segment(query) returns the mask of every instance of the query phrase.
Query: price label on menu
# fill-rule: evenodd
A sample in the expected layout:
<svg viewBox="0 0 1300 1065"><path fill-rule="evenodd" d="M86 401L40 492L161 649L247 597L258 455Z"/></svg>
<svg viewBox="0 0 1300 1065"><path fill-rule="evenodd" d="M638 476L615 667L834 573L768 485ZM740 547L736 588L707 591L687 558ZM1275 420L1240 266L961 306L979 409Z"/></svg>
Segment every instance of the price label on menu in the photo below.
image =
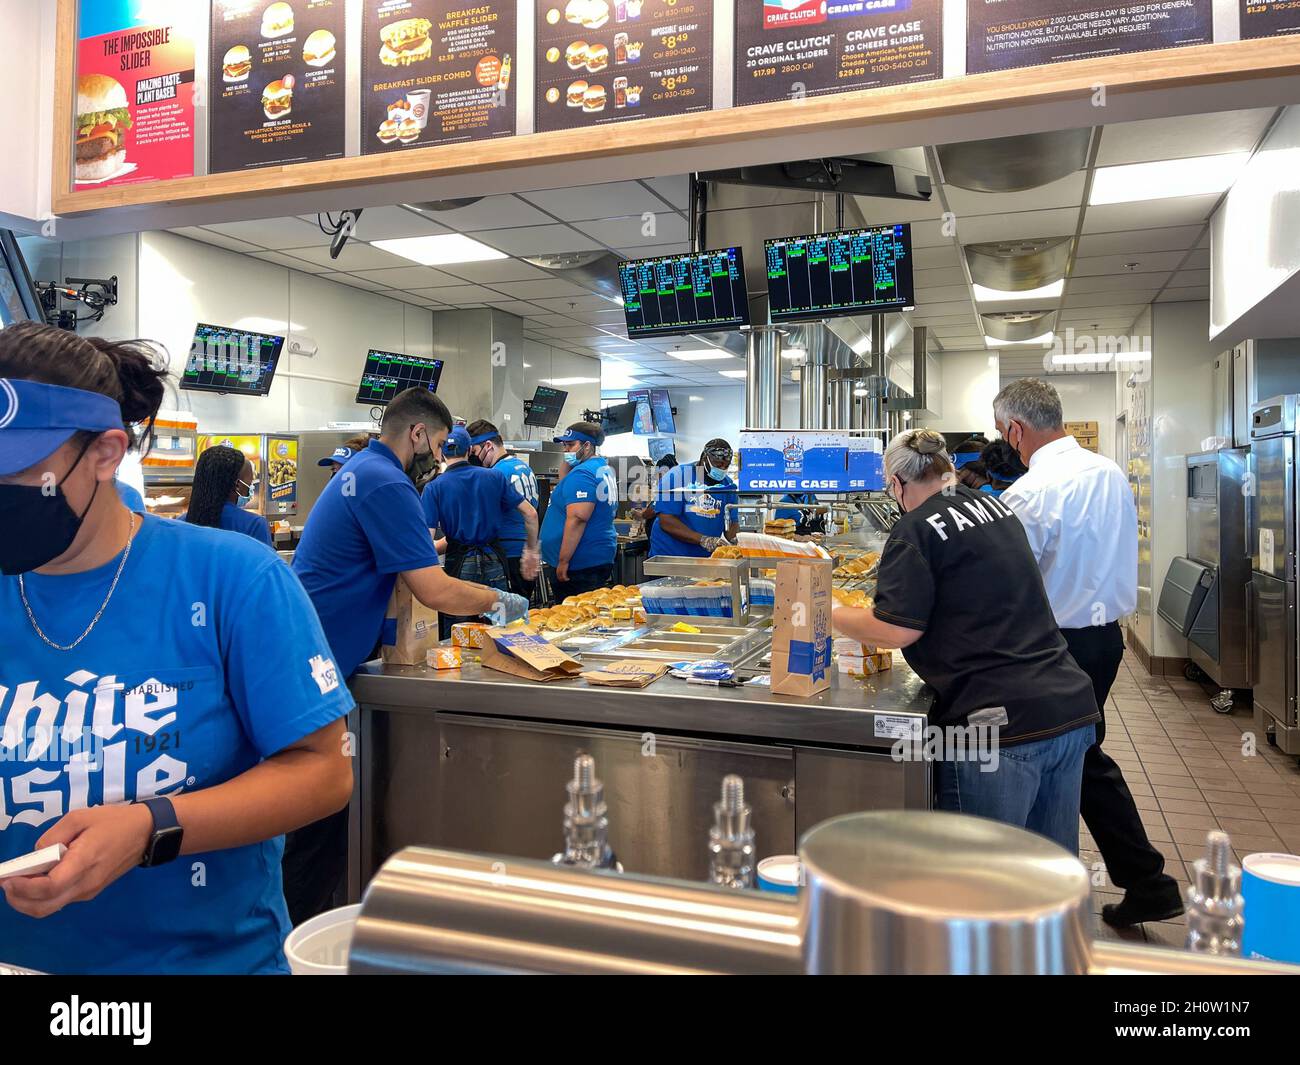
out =
<svg viewBox="0 0 1300 1065"><path fill-rule="evenodd" d="M515 0L489 0L483 3L459 4L443 0L366 0L363 17L361 141L363 153L371 154L432 145L513 135L516 128L516 80L512 74L517 52L517 20Z"/></svg>
<svg viewBox="0 0 1300 1065"><path fill-rule="evenodd" d="M211 173L342 157L345 153L345 0L214 0L211 9L209 157Z"/></svg>
<svg viewBox="0 0 1300 1065"><path fill-rule="evenodd" d="M535 129L541 132L705 110L712 106L713 0L538 0L536 15Z"/></svg>
<svg viewBox="0 0 1300 1065"><path fill-rule="evenodd" d="M942 76L942 0L737 0L735 62L735 104L746 105L936 79Z"/></svg>

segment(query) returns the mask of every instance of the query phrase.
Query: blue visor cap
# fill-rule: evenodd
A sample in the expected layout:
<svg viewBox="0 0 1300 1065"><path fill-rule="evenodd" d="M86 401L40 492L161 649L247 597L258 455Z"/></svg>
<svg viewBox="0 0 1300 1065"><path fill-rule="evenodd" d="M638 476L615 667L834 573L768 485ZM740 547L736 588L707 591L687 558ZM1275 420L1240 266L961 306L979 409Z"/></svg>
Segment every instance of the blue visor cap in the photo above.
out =
<svg viewBox="0 0 1300 1065"><path fill-rule="evenodd" d="M468 445L473 446L496 439L500 434L497 432L487 432L471 437Z"/></svg>
<svg viewBox="0 0 1300 1065"><path fill-rule="evenodd" d="M588 435L573 429L568 429L564 434L554 437L552 441L557 443L580 442L586 442L598 447L596 440Z"/></svg>
<svg viewBox="0 0 1300 1065"><path fill-rule="evenodd" d="M354 453L350 448L344 447L340 447L335 449L331 455L318 461L317 465L323 467L335 464L342 464L348 461Z"/></svg>
<svg viewBox="0 0 1300 1065"><path fill-rule="evenodd" d="M100 432L125 428L119 402L103 394L27 380L0 378L0 475L15 474L30 467L49 456L79 431Z"/></svg>
<svg viewBox="0 0 1300 1065"><path fill-rule="evenodd" d="M442 446L442 452L445 457L462 457L466 456L471 445L469 434L463 426L457 426L449 432Z"/></svg>

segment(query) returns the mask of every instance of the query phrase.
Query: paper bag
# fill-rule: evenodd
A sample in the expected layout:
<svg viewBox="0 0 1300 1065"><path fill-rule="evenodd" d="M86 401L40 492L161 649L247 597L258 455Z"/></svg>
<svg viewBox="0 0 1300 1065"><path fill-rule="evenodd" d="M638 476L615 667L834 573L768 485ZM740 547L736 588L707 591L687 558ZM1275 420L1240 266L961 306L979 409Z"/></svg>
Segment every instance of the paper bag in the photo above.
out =
<svg viewBox="0 0 1300 1065"><path fill-rule="evenodd" d="M487 630L488 641L483 645L481 661L483 666L526 679L541 682L570 678L581 672L581 665L543 637L535 627L527 625L521 628L508 628L494 627Z"/></svg>
<svg viewBox="0 0 1300 1065"><path fill-rule="evenodd" d="M830 617L833 562L828 559L783 559L777 563L771 666L771 690L777 694L809 696L829 688L832 644Z"/></svg>
<svg viewBox="0 0 1300 1065"><path fill-rule="evenodd" d="M383 663L397 665L425 665L428 651L438 644L439 635L438 612L425 606L414 596L405 580L399 575L387 608L384 625L381 654Z"/></svg>
<svg viewBox="0 0 1300 1065"><path fill-rule="evenodd" d="M636 660L624 660L607 664L594 671L581 673L581 678L591 685L635 688L643 688L666 674L670 664Z"/></svg>

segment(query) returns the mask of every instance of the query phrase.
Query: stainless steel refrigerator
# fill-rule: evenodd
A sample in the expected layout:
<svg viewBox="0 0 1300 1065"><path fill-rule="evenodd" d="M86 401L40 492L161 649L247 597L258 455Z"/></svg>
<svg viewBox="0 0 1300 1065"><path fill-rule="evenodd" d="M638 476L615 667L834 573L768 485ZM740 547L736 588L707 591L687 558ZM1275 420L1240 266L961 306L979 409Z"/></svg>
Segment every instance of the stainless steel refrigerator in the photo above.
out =
<svg viewBox="0 0 1300 1065"><path fill-rule="evenodd" d="M1278 396L1255 404L1251 413L1251 472L1253 480L1248 531L1252 561L1254 715L1256 729L1288 754L1300 754L1300 725L1297 721L1297 660L1300 655L1300 642L1297 635L1296 466L1298 395Z"/></svg>

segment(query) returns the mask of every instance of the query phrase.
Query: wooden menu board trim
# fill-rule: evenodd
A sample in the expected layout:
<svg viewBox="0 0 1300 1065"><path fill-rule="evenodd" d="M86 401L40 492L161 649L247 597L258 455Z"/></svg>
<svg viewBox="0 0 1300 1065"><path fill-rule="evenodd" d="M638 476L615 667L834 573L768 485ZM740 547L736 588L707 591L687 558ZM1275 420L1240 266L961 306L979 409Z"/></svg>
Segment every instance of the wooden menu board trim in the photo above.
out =
<svg viewBox="0 0 1300 1065"><path fill-rule="evenodd" d="M200 202L252 196L282 189L319 190L567 160L620 156L639 152L753 140L780 135L794 128L803 133L941 117L1090 96L1100 84L1109 95L1300 74L1300 51L1293 37L1266 38L1086 60L903 85L604 126L607 136L596 140L586 128L408 150L394 155L370 155L70 192L73 53L75 46L75 0L60 0L56 95L53 206L58 215L150 204Z"/></svg>

